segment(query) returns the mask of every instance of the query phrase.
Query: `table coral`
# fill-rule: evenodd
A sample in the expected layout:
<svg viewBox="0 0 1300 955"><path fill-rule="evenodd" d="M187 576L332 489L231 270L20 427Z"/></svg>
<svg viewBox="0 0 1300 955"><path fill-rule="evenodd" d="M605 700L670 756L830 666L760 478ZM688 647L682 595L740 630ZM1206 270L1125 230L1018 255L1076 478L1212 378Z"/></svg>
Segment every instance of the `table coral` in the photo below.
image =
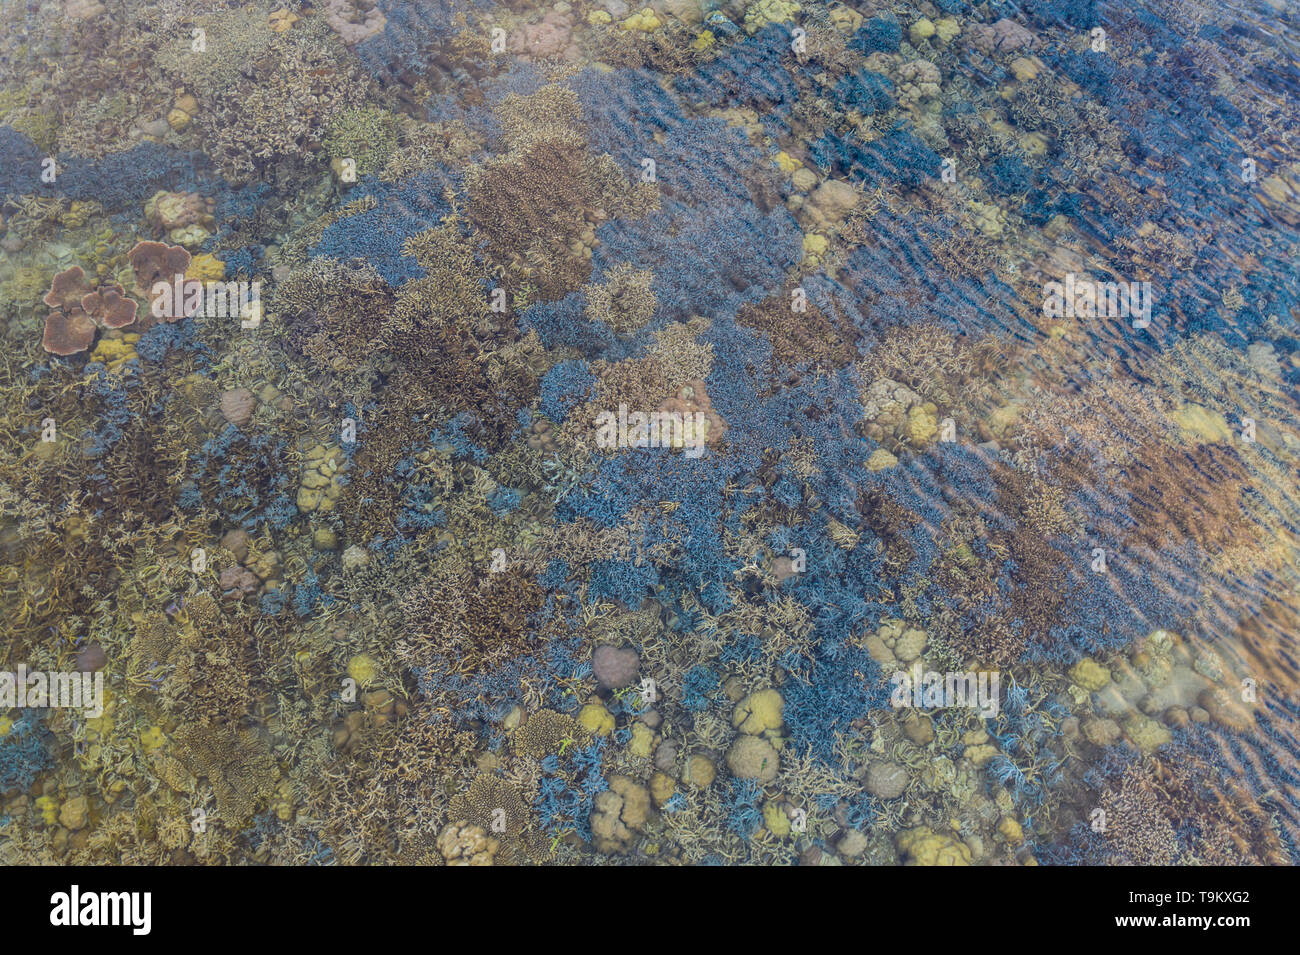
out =
<svg viewBox="0 0 1300 955"><path fill-rule="evenodd" d="M135 290L142 295L151 295L155 284L159 282L170 284L176 277L184 275L192 259L190 253L181 246L169 246L164 242L140 241L129 251L128 258L135 277Z"/></svg>
<svg viewBox="0 0 1300 955"><path fill-rule="evenodd" d="M135 323L138 304L126 295L121 285L102 285L92 291L86 282L84 272L78 265L55 275L50 289L44 297L45 303L56 308L46 318L42 345L47 352L65 356L88 350L94 340L96 328L121 328Z"/></svg>

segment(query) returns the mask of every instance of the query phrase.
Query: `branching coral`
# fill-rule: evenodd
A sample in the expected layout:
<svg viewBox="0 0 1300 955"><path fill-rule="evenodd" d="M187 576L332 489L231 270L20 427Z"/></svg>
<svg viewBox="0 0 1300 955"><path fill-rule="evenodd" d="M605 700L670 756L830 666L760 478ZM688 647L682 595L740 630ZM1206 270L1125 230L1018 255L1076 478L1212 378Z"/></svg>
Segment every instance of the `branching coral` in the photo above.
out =
<svg viewBox="0 0 1300 955"><path fill-rule="evenodd" d="M636 270L626 262L609 270L603 283L587 285L582 289L587 301L587 316L594 321L602 321L617 333L634 332L651 320L657 303L651 285L654 273L650 270Z"/></svg>
<svg viewBox="0 0 1300 955"><path fill-rule="evenodd" d="M405 648L402 654L409 665L472 673L504 662L519 653L527 644L527 617L541 607L542 597L537 585L517 571L504 571L478 578L445 576L435 580L407 595L401 601Z"/></svg>
<svg viewBox="0 0 1300 955"><path fill-rule="evenodd" d="M267 309L284 325L286 342L292 350L320 366L333 368L341 372L355 370L374 355L379 336L385 322L390 320L396 300L392 290L375 270L338 263L325 259L315 259L306 266L293 271L277 286Z"/></svg>
<svg viewBox="0 0 1300 955"><path fill-rule="evenodd" d="M352 160L354 172L359 176L377 173L387 164L399 145L397 117L385 111L371 107L361 107L344 111L335 116L322 139L322 146L331 158L337 161Z"/></svg>
<svg viewBox="0 0 1300 955"><path fill-rule="evenodd" d="M466 178L469 220L488 238L495 260L537 288L542 298L555 299L577 288L591 272L590 249L595 227L610 217L642 214L654 205L654 192L646 182L635 187L610 156L593 156L577 124L578 98L573 90L550 86L528 97L508 97L500 110L510 152L489 159L473 169Z"/></svg>
<svg viewBox="0 0 1300 955"><path fill-rule="evenodd" d="M1202 445L1191 450L1158 445L1138 451L1137 459L1126 471L1121 490L1131 498L1130 510L1135 522L1133 537L1156 550L1170 541L1193 540L1212 552L1241 539L1243 528L1241 500L1247 477L1244 466L1234 451L1221 445Z"/></svg>
<svg viewBox="0 0 1300 955"><path fill-rule="evenodd" d="M743 307L738 314L736 323L763 331L771 342L773 359L782 367L790 369L809 368L828 371L838 370L856 359L859 333L839 316L828 316L813 303L808 302L806 294L802 288L785 288L758 304Z"/></svg>
<svg viewBox="0 0 1300 955"><path fill-rule="evenodd" d="M1101 794L1097 805L1104 812L1105 832L1095 840L1098 864L1158 865L1185 864L1229 865L1252 864L1278 864L1281 860L1277 836L1268 824L1267 813L1234 782L1224 783L1206 761L1186 755L1179 761L1159 757L1127 765Z"/></svg>
<svg viewBox="0 0 1300 955"><path fill-rule="evenodd" d="M218 93L212 109L203 112L197 120L210 154L228 180L241 181L273 174L279 165L291 166L307 162L326 136L331 123L347 108L358 88L364 88L365 80L330 49L314 37L293 31L273 35L264 53L250 62L267 68L252 75L245 73ZM262 28L256 32L264 36L269 32Z"/></svg>
<svg viewBox="0 0 1300 955"><path fill-rule="evenodd" d="M374 725L363 733L346 755L319 755L302 763L294 783L308 814L319 820L322 834L345 864L403 860L409 863L427 862L439 830L445 822L449 798L443 787L459 773L468 773L467 754L473 751L473 736L436 719L427 707L416 706L403 719ZM489 813L484 829L490 832L493 819ZM426 807L426 811L413 811L413 807Z"/></svg>

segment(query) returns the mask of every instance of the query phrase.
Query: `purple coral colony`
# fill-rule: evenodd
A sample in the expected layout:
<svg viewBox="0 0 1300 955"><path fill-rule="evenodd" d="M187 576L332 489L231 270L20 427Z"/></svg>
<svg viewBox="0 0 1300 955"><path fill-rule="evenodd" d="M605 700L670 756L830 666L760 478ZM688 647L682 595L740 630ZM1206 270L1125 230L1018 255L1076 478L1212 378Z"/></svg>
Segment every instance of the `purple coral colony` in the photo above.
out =
<svg viewBox="0 0 1300 955"><path fill-rule="evenodd" d="M926 865L1293 864L1300 860L1300 115L1300 11L1282 0L636 0L36 0L0 5L0 862L49 864Z"/></svg>

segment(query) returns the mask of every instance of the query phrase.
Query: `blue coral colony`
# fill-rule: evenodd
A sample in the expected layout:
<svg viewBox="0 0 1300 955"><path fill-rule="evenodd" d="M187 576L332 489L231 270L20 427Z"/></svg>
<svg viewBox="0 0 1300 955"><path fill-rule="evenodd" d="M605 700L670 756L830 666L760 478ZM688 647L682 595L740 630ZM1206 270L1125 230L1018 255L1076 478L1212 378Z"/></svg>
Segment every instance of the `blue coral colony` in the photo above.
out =
<svg viewBox="0 0 1300 955"><path fill-rule="evenodd" d="M1297 31L1295 7L1269 0L918 0L667 0L239 2L74 0L0 10L0 326L0 669L103 683L96 707L0 705L0 859L7 863L1071 865L1296 863L1299 826L1297 634L1300 158L1294 136L1300 67L1283 40Z"/></svg>

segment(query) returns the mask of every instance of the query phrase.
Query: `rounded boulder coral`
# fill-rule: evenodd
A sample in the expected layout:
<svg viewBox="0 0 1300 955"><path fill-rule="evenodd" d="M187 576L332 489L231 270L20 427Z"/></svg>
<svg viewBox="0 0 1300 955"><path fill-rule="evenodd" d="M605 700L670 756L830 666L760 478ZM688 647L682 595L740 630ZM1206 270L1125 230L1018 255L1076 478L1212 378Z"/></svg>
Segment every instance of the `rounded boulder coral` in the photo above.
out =
<svg viewBox="0 0 1300 955"><path fill-rule="evenodd" d="M771 743L758 736L741 735L732 745L726 755L726 762L733 775L740 778L755 779L762 783L768 783L775 779L779 771L779 755Z"/></svg>
<svg viewBox="0 0 1300 955"><path fill-rule="evenodd" d="M180 192L170 192L162 190L153 195L145 204L146 217L160 230L167 233L186 226L199 225L210 231L214 223L212 213L214 202L196 193Z"/></svg>
<svg viewBox="0 0 1300 955"><path fill-rule="evenodd" d="M594 803L595 809L590 818L594 844L598 851L608 854L625 852L631 845L637 833L645 830L651 811L650 791L627 776L615 775L609 779L610 788L596 796Z"/></svg>
<svg viewBox="0 0 1300 955"><path fill-rule="evenodd" d="M937 65L925 60L915 60L898 67L898 82L899 96L904 102L917 103L923 100L937 98L940 94L941 73Z"/></svg>
<svg viewBox="0 0 1300 955"><path fill-rule="evenodd" d="M437 847L445 862L453 866L492 866L499 847L498 840L489 836L482 827L463 820L447 825L437 838Z"/></svg>
<svg viewBox="0 0 1300 955"><path fill-rule="evenodd" d="M559 58L570 60L577 58L578 49L572 38L572 17L567 13L551 10L537 23L521 27L510 36L509 43L511 52L525 59L538 59Z"/></svg>
<svg viewBox="0 0 1300 955"><path fill-rule="evenodd" d="M607 689L620 689L631 685L636 676L640 663L637 653L632 648L603 645L594 650L592 658L593 672L601 686Z"/></svg>

